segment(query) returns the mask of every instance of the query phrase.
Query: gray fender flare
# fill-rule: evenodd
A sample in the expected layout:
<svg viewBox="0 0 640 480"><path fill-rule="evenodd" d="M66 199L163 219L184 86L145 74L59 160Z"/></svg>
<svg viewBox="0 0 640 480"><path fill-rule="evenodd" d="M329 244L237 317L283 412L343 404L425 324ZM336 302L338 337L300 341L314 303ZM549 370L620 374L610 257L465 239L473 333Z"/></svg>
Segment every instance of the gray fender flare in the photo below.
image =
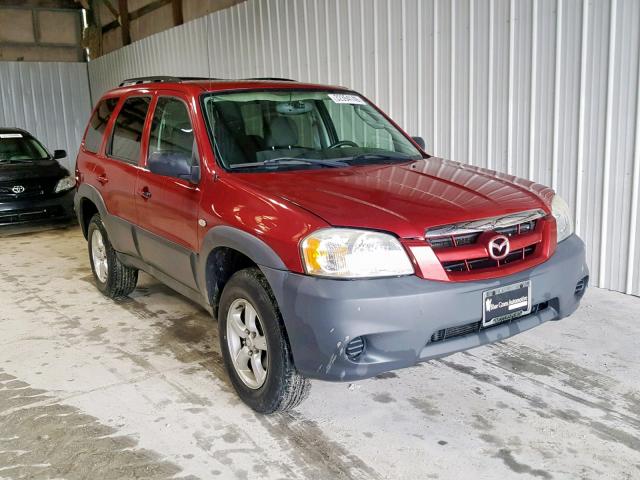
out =
<svg viewBox="0 0 640 480"><path fill-rule="evenodd" d="M204 297L209 301L206 278L207 271L207 261L210 254L215 248L225 247L233 249L241 253L250 259L258 265L278 270L287 270L287 268L282 260L270 246L260 239L251 234L237 228L226 226L215 226L208 231L203 240L197 264L197 282Z"/></svg>
<svg viewBox="0 0 640 480"><path fill-rule="evenodd" d="M105 218L108 214L108 212L103 199L101 195L97 189L91 185L83 183L78 188L74 197L74 205L76 213L84 235L86 237L87 233L83 224L82 219L83 214L82 209L82 199L86 198L92 202L96 206L101 217Z"/></svg>

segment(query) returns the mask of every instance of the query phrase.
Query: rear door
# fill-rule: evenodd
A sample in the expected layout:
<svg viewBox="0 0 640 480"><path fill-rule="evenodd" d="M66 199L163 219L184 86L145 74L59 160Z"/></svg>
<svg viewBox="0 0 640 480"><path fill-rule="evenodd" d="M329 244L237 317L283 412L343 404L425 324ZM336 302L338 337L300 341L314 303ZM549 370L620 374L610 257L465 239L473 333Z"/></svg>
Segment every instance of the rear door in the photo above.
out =
<svg viewBox="0 0 640 480"><path fill-rule="evenodd" d="M105 153L97 164L95 170L95 176L106 207L109 213L109 218L105 220L110 240L116 250L124 253L137 255L133 234L133 225L138 221L135 200L135 189L141 155L141 146L145 123L151 100L151 96L143 96L133 95L125 98L117 111L105 148Z"/></svg>
<svg viewBox="0 0 640 480"><path fill-rule="evenodd" d="M199 163L198 149L193 128L195 116L187 98L180 93L169 91L159 91L154 105L144 163L137 178L136 197L139 229L137 233L139 248L144 261L183 284L191 288L196 289L195 276L192 267L192 257L198 246L198 220L201 192L198 185L194 185L185 180L155 174L146 169L146 158L157 152L178 152L190 155L194 164Z"/></svg>

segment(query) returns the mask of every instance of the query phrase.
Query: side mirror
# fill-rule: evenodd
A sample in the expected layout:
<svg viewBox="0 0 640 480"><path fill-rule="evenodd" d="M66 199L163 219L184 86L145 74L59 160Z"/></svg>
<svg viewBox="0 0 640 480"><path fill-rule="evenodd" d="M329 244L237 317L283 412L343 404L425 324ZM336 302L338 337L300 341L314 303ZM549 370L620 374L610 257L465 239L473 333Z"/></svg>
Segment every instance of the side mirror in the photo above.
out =
<svg viewBox="0 0 640 480"><path fill-rule="evenodd" d="M188 181L193 184L199 183L200 179L200 169L199 165L192 165L192 155L182 152L172 152L158 151L149 155L147 165L150 172L159 175L171 177Z"/></svg>
<svg viewBox="0 0 640 480"><path fill-rule="evenodd" d="M425 140L422 137L418 136L411 137L418 145L422 150L425 150L426 146Z"/></svg>
<svg viewBox="0 0 640 480"><path fill-rule="evenodd" d="M67 157L67 152L64 150L54 150L53 158L57 160L58 159L62 159Z"/></svg>

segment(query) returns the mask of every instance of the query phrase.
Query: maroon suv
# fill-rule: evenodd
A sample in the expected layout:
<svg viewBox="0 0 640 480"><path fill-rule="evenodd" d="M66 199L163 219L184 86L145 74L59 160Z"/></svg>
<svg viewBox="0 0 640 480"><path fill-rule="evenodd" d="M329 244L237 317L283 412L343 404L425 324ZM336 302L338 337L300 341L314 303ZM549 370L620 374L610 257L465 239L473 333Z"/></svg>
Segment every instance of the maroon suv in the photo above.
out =
<svg viewBox="0 0 640 480"><path fill-rule="evenodd" d="M568 316L576 309L589 281L582 241L574 234L568 205L549 188L516 177L429 156L420 138L411 138L366 98L348 89L273 79L234 81L158 77L129 80L105 95L94 110L78 155L75 208L89 247L89 256L98 289L111 298L128 295L136 286L138 271L142 269L203 306L218 318L220 346L232 382L243 401L259 412L271 412L296 406L309 391L309 378L340 381L361 379L505 338L546 322Z"/></svg>

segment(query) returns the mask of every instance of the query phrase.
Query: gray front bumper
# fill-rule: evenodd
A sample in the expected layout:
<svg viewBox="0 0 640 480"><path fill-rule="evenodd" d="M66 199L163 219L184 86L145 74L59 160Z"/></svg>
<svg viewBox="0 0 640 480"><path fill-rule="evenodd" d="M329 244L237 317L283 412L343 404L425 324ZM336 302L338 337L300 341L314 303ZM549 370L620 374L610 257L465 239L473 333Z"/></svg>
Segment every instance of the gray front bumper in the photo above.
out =
<svg viewBox="0 0 640 480"><path fill-rule="evenodd" d="M555 253L547 262L528 270L497 279L469 282L439 282L426 280L413 276L368 280L343 281L317 278L274 269L262 268L274 292L284 320L297 369L306 376L334 381L347 381L374 376L385 371L411 366L418 362L440 357L503 339L534 327L548 320L557 320L572 314L579 305L580 297L574 294L577 282L588 275L583 241L574 235L559 244ZM532 305L548 302L548 308L520 319L440 342L430 342L432 334L442 329L480 321L482 314L482 293L486 290L526 280L531 280ZM349 341L357 336L365 336L367 347L365 352L355 363L346 357L345 348Z"/></svg>

